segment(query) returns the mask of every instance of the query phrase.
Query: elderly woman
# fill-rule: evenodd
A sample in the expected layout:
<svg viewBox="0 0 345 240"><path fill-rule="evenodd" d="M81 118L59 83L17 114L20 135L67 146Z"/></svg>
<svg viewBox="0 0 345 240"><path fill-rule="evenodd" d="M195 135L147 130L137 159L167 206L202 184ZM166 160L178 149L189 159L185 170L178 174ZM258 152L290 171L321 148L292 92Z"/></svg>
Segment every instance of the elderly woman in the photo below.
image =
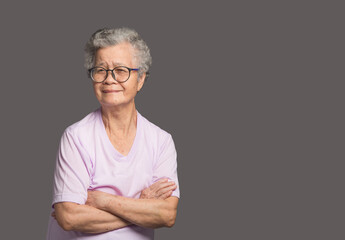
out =
<svg viewBox="0 0 345 240"><path fill-rule="evenodd" d="M123 28L118 29L101 29L94 33L86 44L86 65L89 75L93 82L94 93L101 106L78 122L68 127L62 135L58 153L54 179L53 210L49 223L47 235L47 240L88 239L96 240L105 239L122 239L134 240L154 238L154 228L173 226L176 216L179 194L177 174L176 151L171 135L153 124L146 119L135 109L135 96L141 89L148 75L148 70L151 63L150 51L146 44L134 30Z"/></svg>

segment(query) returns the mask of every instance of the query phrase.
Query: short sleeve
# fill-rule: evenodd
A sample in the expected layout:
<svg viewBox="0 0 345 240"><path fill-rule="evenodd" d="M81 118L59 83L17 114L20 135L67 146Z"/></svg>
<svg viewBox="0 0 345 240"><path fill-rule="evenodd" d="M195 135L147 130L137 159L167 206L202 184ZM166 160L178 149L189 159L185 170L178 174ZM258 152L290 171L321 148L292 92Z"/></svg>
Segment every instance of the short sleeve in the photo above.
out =
<svg viewBox="0 0 345 240"><path fill-rule="evenodd" d="M175 182L177 186L176 190L171 195L179 198L180 196L179 184L178 180L177 167L177 155L175 147L174 142L170 134L165 138L160 148L158 158L154 167L153 181L155 182L156 181L162 178L166 177Z"/></svg>
<svg viewBox="0 0 345 240"><path fill-rule="evenodd" d="M90 167L87 160L89 158L85 151L82 147L78 140L78 138L74 136L66 130L61 138L59 148L56 159L56 166L54 176L54 183L53 204L60 202L74 202L80 204L84 204L87 199L87 190L90 184Z"/></svg>

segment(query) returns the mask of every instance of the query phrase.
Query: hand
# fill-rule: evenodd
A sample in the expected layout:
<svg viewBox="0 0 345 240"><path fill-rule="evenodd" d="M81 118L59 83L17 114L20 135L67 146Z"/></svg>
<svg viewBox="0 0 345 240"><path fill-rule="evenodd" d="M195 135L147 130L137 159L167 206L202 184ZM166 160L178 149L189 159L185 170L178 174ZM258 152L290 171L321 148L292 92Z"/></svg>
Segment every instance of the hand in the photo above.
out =
<svg viewBox="0 0 345 240"><path fill-rule="evenodd" d="M88 190L88 197L86 202L85 205L88 205L102 210L103 209L106 207L109 202L111 196L113 196L113 195L100 191L96 191Z"/></svg>
<svg viewBox="0 0 345 240"><path fill-rule="evenodd" d="M163 178L153 184L147 188L141 191L140 199L163 199L163 200L171 196L172 193L177 187L175 183L171 181L169 182L167 178Z"/></svg>

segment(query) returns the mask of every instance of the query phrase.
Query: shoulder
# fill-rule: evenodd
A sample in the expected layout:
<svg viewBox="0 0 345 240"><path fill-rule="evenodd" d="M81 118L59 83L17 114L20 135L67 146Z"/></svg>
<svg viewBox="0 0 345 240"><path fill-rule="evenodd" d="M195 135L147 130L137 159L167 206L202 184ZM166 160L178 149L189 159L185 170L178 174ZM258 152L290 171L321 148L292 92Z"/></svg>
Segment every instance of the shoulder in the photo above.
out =
<svg viewBox="0 0 345 240"><path fill-rule="evenodd" d="M84 118L77 122L71 125L66 128L64 134L67 134L76 137L80 137L86 135L88 135L96 126L99 120L100 114L100 109L96 109L96 110L90 113L84 117Z"/></svg>
<svg viewBox="0 0 345 240"><path fill-rule="evenodd" d="M161 141L165 141L170 138L172 138L171 134L161 128L148 120L144 117L142 115L138 114L139 118L140 116L140 121L141 127L145 135L151 138L156 139L161 142Z"/></svg>
<svg viewBox="0 0 345 240"><path fill-rule="evenodd" d="M147 145L150 148L152 148L152 151L156 154L157 158L161 153L166 151L168 149L172 149L172 151L176 151L175 146L172 135L168 132L159 127L140 115L141 120L141 127L143 134L143 140Z"/></svg>

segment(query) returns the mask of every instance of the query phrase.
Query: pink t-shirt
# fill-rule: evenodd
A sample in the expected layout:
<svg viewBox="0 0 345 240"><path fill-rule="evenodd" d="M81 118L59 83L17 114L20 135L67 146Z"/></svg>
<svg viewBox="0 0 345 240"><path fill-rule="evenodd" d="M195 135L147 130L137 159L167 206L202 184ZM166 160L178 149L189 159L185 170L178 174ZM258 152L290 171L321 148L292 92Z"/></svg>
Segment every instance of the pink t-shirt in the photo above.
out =
<svg viewBox="0 0 345 240"><path fill-rule="evenodd" d="M80 204L85 204L87 197L87 189L98 190L116 195L133 198L139 198L141 191L162 177L168 177L178 185L176 151L171 135L150 122L137 112L137 130L134 142L128 155L124 156L115 149L108 138L101 116L101 109L97 109L78 122L67 128L63 134L59 148L54 178L53 204L60 202L74 202ZM87 234L71 231L64 231L53 217L50 217L47 235L47 240L91 239L89 240L119 239L142 240L153 239L154 230L133 225L120 229L100 234ZM171 195L179 198L179 186Z"/></svg>

